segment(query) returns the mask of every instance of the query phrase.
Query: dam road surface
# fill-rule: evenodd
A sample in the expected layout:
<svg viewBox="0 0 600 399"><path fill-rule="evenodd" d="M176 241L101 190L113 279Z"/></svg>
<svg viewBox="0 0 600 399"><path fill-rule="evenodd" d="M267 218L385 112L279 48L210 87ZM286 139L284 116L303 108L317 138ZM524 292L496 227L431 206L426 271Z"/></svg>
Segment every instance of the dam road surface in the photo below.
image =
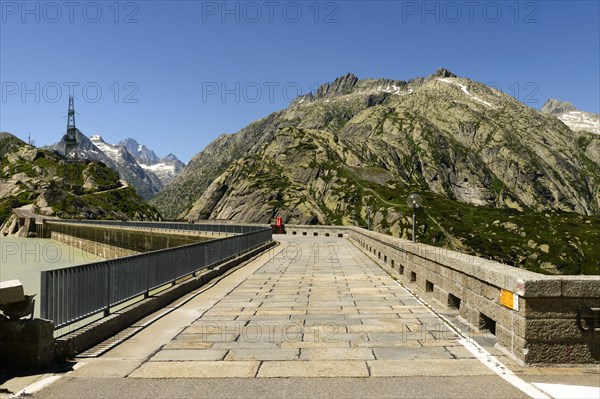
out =
<svg viewBox="0 0 600 399"><path fill-rule="evenodd" d="M280 245L259 256L208 286L187 295L160 312L140 321L141 331L103 354L101 345L79 356L72 372L20 378L21 384L29 378L27 387L17 390L9 382L3 386L9 392L43 398L299 398L529 398L600 398L599 366L538 368L519 366L495 347L493 335L475 330L457 320L456 313L436 304L427 294L416 295L396 281L379 262L344 238L277 236Z"/></svg>

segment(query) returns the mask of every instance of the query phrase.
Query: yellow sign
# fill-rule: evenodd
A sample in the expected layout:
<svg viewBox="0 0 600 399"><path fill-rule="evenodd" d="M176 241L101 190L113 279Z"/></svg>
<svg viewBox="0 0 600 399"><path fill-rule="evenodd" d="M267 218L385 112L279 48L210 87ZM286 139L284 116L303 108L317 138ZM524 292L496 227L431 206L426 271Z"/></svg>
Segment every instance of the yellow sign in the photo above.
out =
<svg viewBox="0 0 600 399"><path fill-rule="evenodd" d="M514 310L518 311L518 295L517 295L512 292L507 290L501 289L500 296L500 303L504 306Z"/></svg>

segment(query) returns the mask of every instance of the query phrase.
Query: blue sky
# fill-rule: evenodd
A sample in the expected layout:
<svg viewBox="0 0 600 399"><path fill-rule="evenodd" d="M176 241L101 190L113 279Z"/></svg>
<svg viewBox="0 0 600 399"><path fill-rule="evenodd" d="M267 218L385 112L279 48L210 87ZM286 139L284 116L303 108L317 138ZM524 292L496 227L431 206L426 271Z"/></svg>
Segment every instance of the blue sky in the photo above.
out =
<svg viewBox="0 0 600 399"><path fill-rule="evenodd" d="M131 136L163 156L172 151L186 162L221 133L233 133L260 117L286 107L293 97L351 71L360 78L377 77L405 80L430 74L442 66L461 76L493 85L538 109L550 97L569 101L582 110L600 113L600 9L598 1L427 1L259 1L255 2L187 1L76 1L66 6L64 2L0 1L0 6L0 129L26 139L29 131L37 146L57 142L66 129L66 115L69 91L75 94L78 127L87 135L100 134L111 143Z"/></svg>

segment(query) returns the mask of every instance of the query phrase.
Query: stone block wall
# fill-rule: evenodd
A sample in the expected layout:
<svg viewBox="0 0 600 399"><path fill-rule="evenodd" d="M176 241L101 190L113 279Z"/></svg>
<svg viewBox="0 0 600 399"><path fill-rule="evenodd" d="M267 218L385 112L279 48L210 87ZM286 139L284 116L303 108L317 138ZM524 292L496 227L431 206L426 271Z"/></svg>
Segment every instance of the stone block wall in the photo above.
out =
<svg viewBox="0 0 600 399"><path fill-rule="evenodd" d="M127 229L95 225L83 225L63 223L46 223L46 231L50 231L50 238L106 259L113 259L149 251L171 248L210 240L197 234L176 234L131 228Z"/></svg>

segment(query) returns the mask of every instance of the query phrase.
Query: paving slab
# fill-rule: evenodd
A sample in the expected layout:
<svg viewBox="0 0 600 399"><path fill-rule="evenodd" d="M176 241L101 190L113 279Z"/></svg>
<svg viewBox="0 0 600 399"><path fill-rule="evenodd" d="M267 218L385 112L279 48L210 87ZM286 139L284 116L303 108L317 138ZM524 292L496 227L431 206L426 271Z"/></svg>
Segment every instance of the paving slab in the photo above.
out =
<svg viewBox="0 0 600 399"><path fill-rule="evenodd" d="M390 324L395 325L399 325L401 326L413 323L418 323L418 320L406 317L400 317L397 315L388 315L384 318L379 315L371 315L374 317L366 317L366 315L360 318L362 324L369 325L367 324L378 325L386 325Z"/></svg>
<svg viewBox="0 0 600 399"><path fill-rule="evenodd" d="M147 362L130 374L128 378L251 378L255 376L261 362L253 361L223 361L219 362L213 361L186 361L184 362Z"/></svg>
<svg viewBox="0 0 600 399"><path fill-rule="evenodd" d="M244 341L240 342L236 341L237 342L217 342L212 344L211 348L214 349L273 349L280 348L283 343L279 342L274 342L260 341L256 342Z"/></svg>
<svg viewBox="0 0 600 399"><path fill-rule="evenodd" d="M417 340L410 340L406 341L351 341L350 346L354 348L360 348L364 347L371 348L393 348L391 347L400 348L415 348L422 347L421 343Z"/></svg>
<svg viewBox="0 0 600 399"><path fill-rule="evenodd" d="M369 372L365 362L353 361L268 361L263 362L258 373L258 377L270 377L268 378L279 377L321 378L324 377L332 378L349 377L369 377Z"/></svg>
<svg viewBox="0 0 600 399"><path fill-rule="evenodd" d="M100 358L102 359L89 359L79 363L80 367L75 374L77 378L84 378L88 377L101 378L123 378L127 376L139 366L139 361L132 359Z"/></svg>
<svg viewBox="0 0 600 399"><path fill-rule="evenodd" d="M283 349L278 348L272 349L250 348L246 349L231 349L228 353L225 359L226 361L235 360L258 360L262 361L269 360L294 360L298 359L300 350L295 348Z"/></svg>
<svg viewBox="0 0 600 399"><path fill-rule="evenodd" d="M444 347L420 347L409 348L411 347L389 347L373 348L373 351L377 360L399 360L422 359L452 359L455 357Z"/></svg>
<svg viewBox="0 0 600 399"><path fill-rule="evenodd" d="M367 324L365 325L353 325L347 326L348 332L353 333L383 333L381 332L390 333L394 333L401 334L408 329L407 325L403 324Z"/></svg>
<svg viewBox="0 0 600 399"><path fill-rule="evenodd" d="M300 355L300 360L374 360L375 358L373 351L369 348L327 348L302 348Z"/></svg>
<svg viewBox="0 0 600 399"><path fill-rule="evenodd" d="M461 345L456 345L454 346L444 346L444 347L453 357L458 358L474 358L475 356L474 354Z"/></svg>
<svg viewBox="0 0 600 399"><path fill-rule="evenodd" d="M186 350L175 349L173 350L161 350L148 361L212 361L223 360L228 350L202 350L204 349Z"/></svg>
<svg viewBox="0 0 600 399"><path fill-rule="evenodd" d="M410 361L404 360L382 360L368 361L368 363L372 376L377 377L421 376L463 376L492 375L494 374L491 370L483 366L478 360L472 359L411 359Z"/></svg>
<svg viewBox="0 0 600 399"><path fill-rule="evenodd" d="M162 349L188 349L192 350L203 349L208 349L212 347L213 343L211 342L199 342L189 341L173 340L165 345Z"/></svg>
<svg viewBox="0 0 600 399"><path fill-rule="evenodd" d="M421 331L417 332L405 331L400 331L396 332L371 332L367 333L369 341L401 341L416 340L420 340L435 339L427 332Z"/></svg>
<svg viewBox="0 0 600 399"><path fill-rule="evenodd" d="M343 341L327 342L319 341L315 342L305 341L300 341L298 342L282 342L280 345L281 348L296 348L300 349L305 348L347 348L351 346L349 341Z"/></svg>
<svg viewBox="0 0 600 399"><path fill-rule="evenodd" d="M317 331L305 332L302 340L306 342L318 342L333 343L341 341L367 341L368 337L367 333L347 333L332 331L324 333L320 333Z"/></svg>

